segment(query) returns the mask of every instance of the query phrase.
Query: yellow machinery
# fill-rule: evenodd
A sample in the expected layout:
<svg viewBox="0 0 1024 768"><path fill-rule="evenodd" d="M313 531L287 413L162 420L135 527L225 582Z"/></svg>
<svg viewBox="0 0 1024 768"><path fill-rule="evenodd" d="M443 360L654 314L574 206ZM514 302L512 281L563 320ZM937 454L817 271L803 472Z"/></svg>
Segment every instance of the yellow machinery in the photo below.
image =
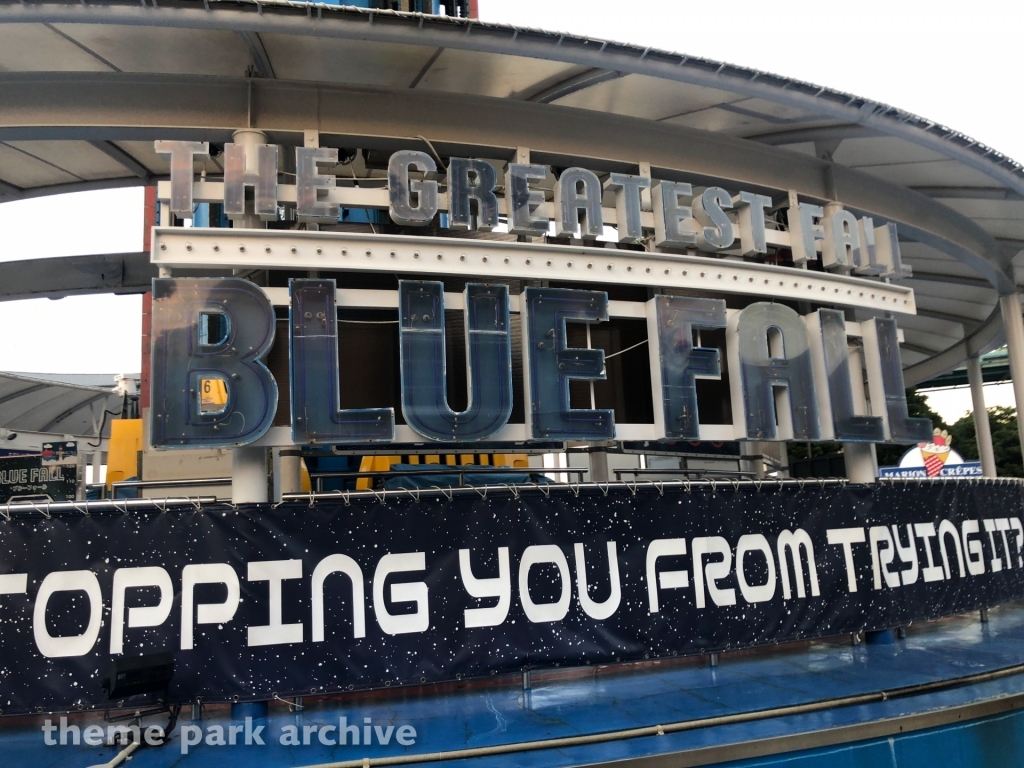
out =
<svg viewBox="0 0 1024 768"><path fill-rule="evenodd" d="M143 450L142 427L142 419L116 419L110 422L110 435L108 445L107 468L105 482L109 491L112 483L124 481L138 476L138 454Z"/></svg>
<svg viewBox="0 0 1024 768"><path fill-rule="evenodd" d="M111 424L107 463L106 484L109 491L113 482L120 482L138 476L139 454L143 449L142 419L115 419ZM475 465L517 468L529 467L527 455L523 454L489 454L439 455L401 455L363 456L359 468L359 472L373 472L388 471L392 464L402 463L411 464ZM303 461L301 467L301 491L309 492L311 485L310 475ZM356 486L359 491L372 488L372 478L359 478Z"/></svg>
<svg viewBox="0 0 1024 768"><path fill-rule="evenodd" d="M112 483L119 482L139 477L140 455L144 450L143 439L143 419L116 419L110 422L110 435L108 444L107 469L105 481L108 491L112 490ZM311 488L310 476L304 461L301 464L301 483L300 487L303 492L309 492Z"/></svg>
<svg viewBox="0 0 1024 768"><path fill-rule="evenodd" d="M527 454L469 454L457 456L453 454L441 455L434 454L421 456L417 455L402 456L398 455L364 456L360 462L359 472L374 472L389 471L392 464L444 464L449 466L466 465L475 465L517 468L524 468L529 466ZM356 486L356 490L366 490L372 488L372 478L358 478Z"/></svg>

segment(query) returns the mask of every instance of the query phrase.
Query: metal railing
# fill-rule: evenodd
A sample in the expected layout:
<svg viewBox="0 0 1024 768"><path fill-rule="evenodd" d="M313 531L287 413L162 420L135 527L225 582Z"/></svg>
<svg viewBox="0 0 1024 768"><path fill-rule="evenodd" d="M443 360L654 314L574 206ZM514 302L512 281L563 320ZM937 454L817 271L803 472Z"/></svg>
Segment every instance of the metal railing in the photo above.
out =
<svg viewBox="0 0 1024 768"><path fill-rule="evenodd" d="M371 499L382 502L388 499L412 498L418 502L424 496L442 496L449 499L474 493L485 499L490 492L508 492L516 498L525 493L537 492L546 497L554 493L562 495L569 493L578 498L581 493L599 493L605 497L612 491L628 490L634 497L641 492L655 492L662 496L667 490L682 490L689 492L709 490L713 492L749 490L769 492L787 489L808 490L851 485L847 478L755 479L723 479L707 478L699 480L651 480L536 484L499 484L495 485L420 489L396 489L316 492L283 494L281 503L303 501L313 504L318 501L341 500L347 505L353 501ZM901 478L892 480L880 479L876 485L906 485L935 482L1003 485L1024 484L1024 478L913 478L907 479Z"/></svg>
<svg viewBox="0 0 1024 768"><path fill-rule="evenodd" d="M32 502L13 502L0 505L0 518L9 522L15 517L36 515L47 518L71 515L83 515L88 516L94 513L117 513L166 511L170 508L191 508L197 511L202 511L204 505L215 505L218 501L217 497L207 496L187 497L183 496L158 499L147 498L57 502L44 501Z"/></svg>
<svg viewBox="0 0 1024 768"><path fill-rule="evenodd" d="M755 479L758 473L735 470L722 470L710 468L696 468L692 469L686 468L681 469L673 468L660 469L656 468L619 468L612 471L620 482L623 475L641 476L648 475L668 476L683 475L688 478L694 476L699 478L720 479L736 478L745 479Z"/></svg>
<svg viewBox="0 0 1024 768"><path fill-rule="evenodd" d="M465 479L466 475L526 475L569 474L581 479L588 469L530 467L526 468L491 467L475 465L458 465L434 464L432 465L420 465L421 469L384 470L372 471L311 473L311 479L315 493L323 493L323 480L327 478L350 479L372 479L384 477L390 479L402 477L431 476L458 476L458 485L449 487L473 487L466 485Z"/></svg>
<svg viewBox="0 0 1024 768"><path fill-rule="evenodd" d="M124 488L178 488L220 486L230 486L233 478L227 477L210 478L154 480L142 481L136 480L118 481L110 484L111 499L127 498L118 496L118 490ZM99 489L101 501L107 499L107 483L92 483L87 485L88 489Z"/></svg>
<svg viewBox="0 0 1024 768"><path fill-rule="evenodd" d="M283 494L282 502L344 501L346 505L353 501L410 498L419 501L423 497L442 497L448 499L474 493L485 499L489 493L510 493L514 498L535 493L547 498L554 494L563 497L570 494L577 498L582 494L607 496L613 491L627 491L633 496L643 493L656 493L663 496L667 491L702 492L736 492L743 490L771 493L786 490L808 490L850 485L850 481L844 478L768 479L706 479L697 480L637 480L633 482L604 482L500 484L478 486L414 489L315 492ZM238 507L225 500L210 496L161 498L114 499L60 502L36 501L15 501L0 505L0 519L7 521L24 515L48 517L74 514L147 512L191 509L200 512L209 507L218 510ZM893 478L878 480L876 485L863 487L932 485L937 484L1000 486L1024 486L1024 478Z"/></svg>

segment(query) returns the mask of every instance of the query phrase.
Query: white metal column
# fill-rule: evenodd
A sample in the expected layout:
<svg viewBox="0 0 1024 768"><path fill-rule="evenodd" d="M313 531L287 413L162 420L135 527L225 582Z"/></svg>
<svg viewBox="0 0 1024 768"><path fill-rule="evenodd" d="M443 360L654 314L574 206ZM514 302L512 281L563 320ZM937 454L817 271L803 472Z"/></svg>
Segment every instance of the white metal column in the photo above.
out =
<svg viewBox="0 0 1024 768"><path fill-rule="evenodd" d="M231 490L233 503L265 503L269 500L268 485L267 449L261 448L244 447L234 449L232 459L232 481Z"/></svg>
<svg viewBox="0 0 1024 768"><path fill-rule="evenodd" d="M92 484L97 484L101 482L102 452L98 450L92 453L92 458L91 462L92 470L92 476L91 480Z"/></svg>
<svg viewBox="0 0 1024 768"><path fill-rule="evenodd" d="M279 456L279 466L280 470L279 485L281 494L298 493L301 489L301 452L297 449L281 449Z"/></svg>
<svg viewBox="0 0 1024 768"><path fill-rule="evenodd" d="M983 388L983 378L979 356L975 356L967 359L966 365L973 403L973 416L976 432L976 438L978 450L984 476L993 478L997 476L990 425L988 419Z"/></svg>
<svg viewBox="0 0 1024 768"><path fill-rule="evenodd" d="M596 448L589 451L589 460L590 478L592 482L610 482L610 474L607 449L601 448Z"/></svg>
<svg viewBox="0 0 1024 768"><path fill-rule="evenodd" d="M1000 297L1000 306L1007 344L1015 402L1018 415L1018 433L1020 442L1024 450L1024 389L1024 321L1019 294L1014 293Z"/></svg>
<svg viewBox="0 0 1024 768"><path fill-rule="evenodd" d="M266 503L269 499L268 449L262 448L243 447L234 449L232 460L232 502L236 504L241 503ZM233 142L244 147L246 156L246 168L257 169L257 146L266 142L266 136L263 132L252 129L235 130L232 138ZM255 202L246 200L246 210L243 220L234 222L234 227L249 229L264 229L265 224L255 211Z"/></svg>
<svg viewBox="0 0 1024 768"><path fill-rule="evenodd" d="M842 443L847 477L852 482L866 484L875 483L878 476L877 455L875 445L870 443L848 443ZM851 343L849 348L852 390L857 413L878 413L869 408L864 383L863 373L865 366L863 343Z"/></svg>
<svg viewBox="0 0 1024 768"><path fill-rule="evenodd" d="M257 146L266 143L266 135L261 131L250 129L241 129L234 132L232 138L234 143L243 147L245 152L246 169L253 170L258 168ZM235 222L235 226L239 226L248 229L260 229L265 228L265 224L255 211L254 204L247 200L245 205L246 209L244 217L241 221Z"/></svg>
<svg viewBox="0 0 1024 768"><path fill-rule="evenodd" d="M876 453L874 443L843 443L843 450L847 477L851 482L863 484L875 483L878 475Z"/></svg>

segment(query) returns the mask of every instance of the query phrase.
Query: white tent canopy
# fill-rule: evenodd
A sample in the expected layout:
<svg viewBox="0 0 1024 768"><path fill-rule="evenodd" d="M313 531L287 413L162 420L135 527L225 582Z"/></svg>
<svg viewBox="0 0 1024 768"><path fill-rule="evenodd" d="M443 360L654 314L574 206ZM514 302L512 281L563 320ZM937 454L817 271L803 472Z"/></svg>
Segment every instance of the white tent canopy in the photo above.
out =
<svg viewBox="0 0 1024 768"><path fill-rule="evenodd" d="M121 415L124 396L114 384L114 376L52 376L45 374L0 373L0 434L11 440L24 433L35 435L52 435L58 439L67 436L78 439L95 441L102 427L104 437L108 436L110 420ZM96 386L105 380L110 386Z"/></svg>

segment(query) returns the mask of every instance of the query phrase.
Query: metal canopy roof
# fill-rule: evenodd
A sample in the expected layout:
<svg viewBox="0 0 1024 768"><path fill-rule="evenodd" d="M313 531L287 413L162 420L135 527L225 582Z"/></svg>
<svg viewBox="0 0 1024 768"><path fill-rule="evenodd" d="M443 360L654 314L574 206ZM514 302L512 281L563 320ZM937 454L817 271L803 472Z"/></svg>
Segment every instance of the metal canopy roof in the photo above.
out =
<svg viewBox="0 0 1024 768"><path fill-rule="evenodd" d="M1005 347L983 355L980 359L982 377L984 384L1012 381L1012 374L1010 370L1008 353ZM968 375L966 367L961 367L928 381L921 383L919 389L942 389L969 385Z"/></svg>
<svg viewBox="0 0 1024 768"><path fill-rule="evenodd" d="M302 129L318 128L324 145L372 148L421 147L424 136L441 150L502 158L527 145L538 162L629 168L648 160L661 178L719 179L776 192L788 189L898 222L919 308L918 316L900 319L908 385L930 378L1002 342L996 297L1017 287L1014 263L1024 245L1024 168L960 133L887 105L770 74L665 51L463 19L298 3L201 0L161 0L151 6L134 0L27 0L0 10L0 200L92 188L150 183L168 174L167 161L153 153L152 139L183 137L220 142L239 127L257 127L281 143L301 143ZM85 291L142 289L150 273L141 253L74 261L65 287L61 268L40 282L30 261L3 266L19 289L3 291L8 297ZM214 159L205 170L221 173ZM120 276L109 268L120 260Z"/></svg>
<svg viewBox="0 0 1024 768"><path fill-rule="evenodd" d="M123 396L113 387L90 386L55 380L44 375L31 376L9 373L0 373L0 427L15 432L50 433L58 436L67 435L84 438L95 438L104 421L103 414L106 409L120 414ZM109 436L109 418L103 436Z"/></svg>

